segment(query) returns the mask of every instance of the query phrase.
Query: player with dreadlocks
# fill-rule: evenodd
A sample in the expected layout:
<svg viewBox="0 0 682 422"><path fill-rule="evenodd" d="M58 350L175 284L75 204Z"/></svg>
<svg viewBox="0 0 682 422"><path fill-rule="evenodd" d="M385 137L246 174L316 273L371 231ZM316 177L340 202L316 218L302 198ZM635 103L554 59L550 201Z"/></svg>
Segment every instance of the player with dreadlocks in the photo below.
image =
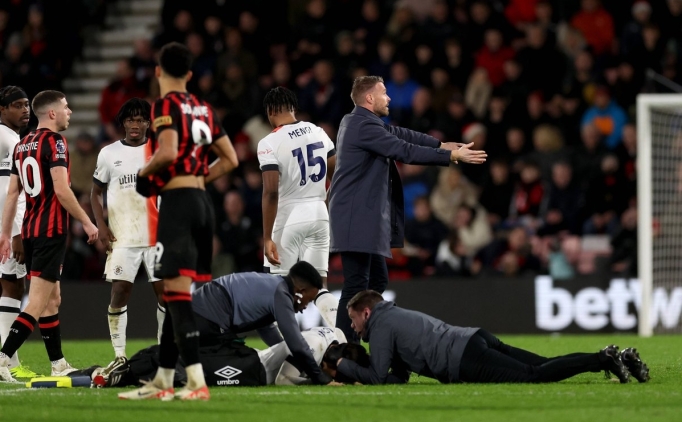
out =
<svg viewBox="0 0 682 422"><path fill-rule="evenodd" d="M0 300L0 340L3 344L8 337L11 326L20 312L21 303L24 293L24 279L26 275L26 269L23 256L24 252L21 237L21 228L26 205L25 195L20 195L12 228L12 239L11 246L14 256L0 266L0 282L2 293ZM20 141L19 133L28 126L30 118L30 106L27 94L18 86L7 86L0 89L0 208L4 206L8 191L12 158L14 148ZM37 374L21 364L16 353L11 357L9 366L12 376L16 378L36 378Z"/></svg>
<svg viewBox="0 0 682 422"><path fill-rule="evenodd" d="M127 306L136 276L140 268L144 268L147 279L151 284L158 301L157 309L158 335L160 339L165 312L163 298L163 283L153 275L158 214L157 200L155 196L145 198L135 191L137 173L151 157L152 151L147 137L151 116L151 105L143 99L133 97L122 106L116 117L116 122L125 129L125 138L103 148L99 154L93 180L91 204L100 233L100 239L108 254L103 278L112 283L111 300L108 309L109 330L116 357L102 372L105 376L127 363L126 346ZM108 225L104 217L103 198L104 190L107 196Z"/></svg>
<svg viewBox="0 0 682 422"><path fill-rule="evenodd" d="M262 207L263 215L265 271L285 276L297 261L306 261L313 265L323 278L325 288L328 268L330 239L329 218L326 203L326 181L331 180L335 167L336 160L334 144L324 130L311 123L297 120L295 115L298 105L295 94L287 88L277 87L270 90L264 98L264 107L274 130L258 143L258 157L263 176L263 190ZM314 302L325 316L332 306L336 310L336 302L324 288ZM336 321L327 321L332 328Z"/></svg>

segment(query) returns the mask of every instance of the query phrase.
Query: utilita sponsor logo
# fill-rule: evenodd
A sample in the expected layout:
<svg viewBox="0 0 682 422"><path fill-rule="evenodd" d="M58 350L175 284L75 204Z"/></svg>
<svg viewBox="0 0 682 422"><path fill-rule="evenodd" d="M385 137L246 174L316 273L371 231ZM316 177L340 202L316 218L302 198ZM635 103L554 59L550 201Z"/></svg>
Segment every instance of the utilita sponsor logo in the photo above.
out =
<svg viewBox="0 0 682 422"><path fill-rule="evenodd" d="M242 371L236 368L230 366L226 366L214 372L218 376L225 378L225 380L218 380L216 384L220 386L223 385L238 385L241 381L232 379L234 377L242 373Z"/></svg>
<svg viewBox="0 0 682 422"><path fill-rule="evenodd" d="M548 276L538 276L535 280L535 298L536 324L538 328L548 331L559 331L565 329L573 322L578 326L586 330L600 330L610 323L616 330L633 330L637 325L637 314L632 313L630 305L632 302L638 314L641 308L641 287L638 279L612 279L606 291L596 287L588 287L581 290L574 295L566 289L554 286L552 278ZM657 286L653 290L650 322L653 328L659 325L667 329L674 328L679 325L682 312L682 287L677 287L670 290Z"/></svg>

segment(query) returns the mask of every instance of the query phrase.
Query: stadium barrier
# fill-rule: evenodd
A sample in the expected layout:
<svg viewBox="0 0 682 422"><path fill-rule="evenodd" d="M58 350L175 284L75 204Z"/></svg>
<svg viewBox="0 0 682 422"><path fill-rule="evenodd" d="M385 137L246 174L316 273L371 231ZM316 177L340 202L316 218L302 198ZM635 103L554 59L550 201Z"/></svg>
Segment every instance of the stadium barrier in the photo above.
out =
<svg viewBox="0 0 682 422"><path fill-rule="evenodd" d="M390 293L400 306L425 312L454 325L483 327L492 332L500 334L580 333L593 332L607 333L618 332L636 332L638 321L638 310L641 305L640 283L635 279L611 279L594 276L587 276L569 280L554 280L548 276L510 278L448 279L431 278L389 283ZM62 282L62 302L60 314L63 337L67 339L108 339L107 311L110 295L110 284L99 281L87 282ZM156 334L155 300L151 287L144 283L136 283L128 308L128 338L153 338ZM653 293L651 321L654 325L675 326L679 323L682 310L682 286L669 291L658 286ZM309 315L302 324L305 328L323 324ZM338 290L341 285L331 285L331 290Z"/></svg>

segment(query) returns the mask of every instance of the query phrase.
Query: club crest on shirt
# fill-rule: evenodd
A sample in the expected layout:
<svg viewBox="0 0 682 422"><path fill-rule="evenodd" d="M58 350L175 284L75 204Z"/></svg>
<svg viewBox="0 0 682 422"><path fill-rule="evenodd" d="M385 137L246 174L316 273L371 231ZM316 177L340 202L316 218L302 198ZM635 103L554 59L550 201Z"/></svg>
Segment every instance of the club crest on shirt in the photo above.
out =
<svg viewBox="0 0 682 422"><path fill-rule="evenodd" d="M56 142L55 146L56 150L59 154L64 154L66 150L66 147L63 141L64 140L58 139Z"/></svg>

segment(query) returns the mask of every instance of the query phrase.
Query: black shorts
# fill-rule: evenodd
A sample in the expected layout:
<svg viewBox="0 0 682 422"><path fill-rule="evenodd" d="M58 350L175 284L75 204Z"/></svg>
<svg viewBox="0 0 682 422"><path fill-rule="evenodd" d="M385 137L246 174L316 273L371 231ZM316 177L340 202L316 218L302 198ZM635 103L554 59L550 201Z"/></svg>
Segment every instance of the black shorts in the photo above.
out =
<svg viewBox="0 0 682 422"><path fill-rule="evenodd" d="M26 238L22 239L24 249L26 269L28 277L39 277L48 281L55 282L60 281L66 249L66 235L59 235L51 238L46 237Z"/></svg>
<svg viewBox="0 0 682 422"><path fill-rule="evenodd" d="M205 191L193 188L180 188L162 192L158 223L156 259L154 275L158 278L165 279L181 276L187 276L196 281L211 281L212 252L214 227L214 212L212 203Z"/></svg>

